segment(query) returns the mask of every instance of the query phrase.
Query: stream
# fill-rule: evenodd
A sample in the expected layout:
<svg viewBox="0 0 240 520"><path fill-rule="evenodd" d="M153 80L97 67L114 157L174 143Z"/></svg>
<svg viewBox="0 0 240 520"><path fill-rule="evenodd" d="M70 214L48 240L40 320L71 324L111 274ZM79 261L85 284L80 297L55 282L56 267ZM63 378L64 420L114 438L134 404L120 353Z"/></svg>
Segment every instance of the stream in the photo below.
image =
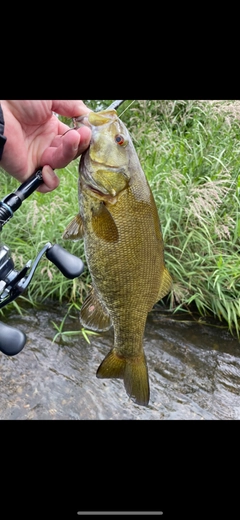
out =
<svg viewBox="0 0 240 520"><path fill-rule="evenodd" d="M81 331L77 311L68 316L64 324L64 331L72 332L76 331L74 335L59 335L53 340L57 333L54 323L59 327L67 311L67 307L51 304L43 305L39 308L26 306L22 315L13 309L0 320L25 332L27 341L23 349L18 355L9 357L0 352L0 376L1 382L0 405L0 420L181 420L240 420L240 342L220 323L203 324L185 314L179 317L162 312L156 307L149 313L145 330L144 347L148 365L150 388L150 399L148 407L137 405L128 398L122 380L112 379L96 379L96 370L104 357L113 346L113 330L89 336L89 344Z"/></svg>

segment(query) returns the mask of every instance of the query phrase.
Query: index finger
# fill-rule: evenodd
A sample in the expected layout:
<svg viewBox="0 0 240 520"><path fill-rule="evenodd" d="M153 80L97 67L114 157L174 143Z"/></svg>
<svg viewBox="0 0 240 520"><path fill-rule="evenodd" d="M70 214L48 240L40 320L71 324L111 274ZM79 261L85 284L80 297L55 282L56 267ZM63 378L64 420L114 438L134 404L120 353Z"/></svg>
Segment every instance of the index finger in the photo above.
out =
<svg viewBox="0 0 240 520"><path fill-rule="evenodd" d="M81 100L53 100L52 103L52 111L53 111L60 115L68 117L75 117L87 114L92 111L82 102L84 101Z"/></svg>

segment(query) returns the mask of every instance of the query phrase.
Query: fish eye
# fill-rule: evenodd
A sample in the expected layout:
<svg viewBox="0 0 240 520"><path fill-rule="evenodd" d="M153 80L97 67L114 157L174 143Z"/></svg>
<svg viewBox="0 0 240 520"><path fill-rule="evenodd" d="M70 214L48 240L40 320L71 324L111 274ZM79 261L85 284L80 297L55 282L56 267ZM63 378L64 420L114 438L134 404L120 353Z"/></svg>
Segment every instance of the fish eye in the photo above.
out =
<svg viewBox="0 0 240 520"><path fill-rule="evenodd" d="M125 140L123 135L119 134L118 133L115 137L115 140L117 144L121 146L125 144L126 144Z"/></svg>

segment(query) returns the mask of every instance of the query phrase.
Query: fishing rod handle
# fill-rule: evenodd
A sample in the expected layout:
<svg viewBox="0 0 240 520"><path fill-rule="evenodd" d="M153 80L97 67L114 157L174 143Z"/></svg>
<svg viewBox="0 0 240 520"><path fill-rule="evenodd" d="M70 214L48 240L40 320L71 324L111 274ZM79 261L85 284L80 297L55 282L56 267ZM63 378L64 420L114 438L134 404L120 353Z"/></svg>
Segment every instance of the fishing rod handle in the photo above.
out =
<svg viewBox="0 0 240 520"><path fill-rule="evenodd" d="M42 170L41 168L34 172L31 177L19 186L19 187L15 192L11 193L5 197L0 203L0 230L5 223L12 217L14 212L21 206L23 200L33 193L40 185L43 181L42 174Z"/></svg>

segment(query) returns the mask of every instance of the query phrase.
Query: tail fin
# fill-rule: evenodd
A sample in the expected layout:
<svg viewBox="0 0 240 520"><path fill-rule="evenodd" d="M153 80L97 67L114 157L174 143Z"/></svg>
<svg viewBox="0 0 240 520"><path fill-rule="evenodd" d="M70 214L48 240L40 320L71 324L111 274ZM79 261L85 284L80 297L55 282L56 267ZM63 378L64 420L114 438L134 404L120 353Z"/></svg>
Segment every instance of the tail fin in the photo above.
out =
<svg viewBox="0 0 240 520"><path fill-rule="evenodd" d="M144 352L138 357L130 358L119 356L114 348L107 354L107 355L102 362L99 367L96 374L97 378L120 378L124 380L124 385L127 393L136 403L144 406L148 405L150 395L148 373L145 355Z"/></svg>

